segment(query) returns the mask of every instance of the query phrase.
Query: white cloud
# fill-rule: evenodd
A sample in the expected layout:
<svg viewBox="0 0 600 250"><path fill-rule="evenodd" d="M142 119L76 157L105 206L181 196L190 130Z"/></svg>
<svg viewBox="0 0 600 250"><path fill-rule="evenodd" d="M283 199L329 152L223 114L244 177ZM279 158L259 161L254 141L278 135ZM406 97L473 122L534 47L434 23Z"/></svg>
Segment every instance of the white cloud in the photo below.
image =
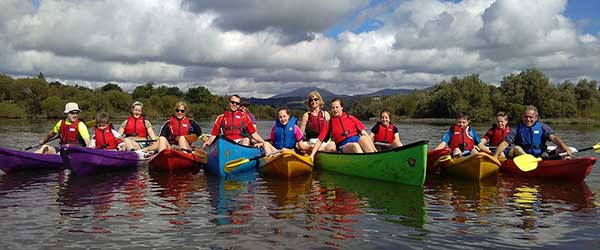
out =
<svg viewBox="0 0 600 250"><path fill-rule="evenodd" d="M386 88L415 88L428 87L454 75L479 74L485 81L496 83L506 74L533 67L539 68L554 79L600 78L600 43L597 36L577 33L577 24L563 15L567 0L520 1L516 0L465 0L460 2L429 0L386 1L371 8L366 7L369 1L338 0L330 1L304 1L282 0L252 1L124 0L120 1L66 0L42 0L37 11L30 1L7 0L0 3L0 67L0 72L16 75L35 75L41 71L49 78L94 86L107 82L118 82L126 89L134 89L130 86L151 81L179 86L184 89L201 83L217 94L235 93L265 97L292 89L300 85L318 85L340 94L354 94ZM346 31L333 38L322 35L329 29L354 15L353 27L359 27L362 20L373 19L382 25L379 29L356 34Z"/></svg>

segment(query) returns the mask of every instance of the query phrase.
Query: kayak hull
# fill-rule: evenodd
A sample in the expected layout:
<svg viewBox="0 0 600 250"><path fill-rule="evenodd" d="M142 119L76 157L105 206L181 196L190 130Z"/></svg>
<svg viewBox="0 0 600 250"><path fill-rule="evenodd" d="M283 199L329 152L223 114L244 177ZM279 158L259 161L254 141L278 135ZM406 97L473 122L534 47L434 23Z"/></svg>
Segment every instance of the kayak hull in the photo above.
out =
<svg viewBox="0 0 600 250"><path fill-rule="evenodd" d="M175 171L179 170L197 168L201 165L206 163L207 159L206 152L200 149L196 149L192 152L185 152L180 150L172 149L165 149L156 155L149 163L149 168L153 170L164 171Z"/></svg>
<svg viewBox="0 0 600 250"><path fill-rule="evenodd" d="M439 166L435 165L435 162L441 157L447 155L449 155L451 151L449 147L445 147L440 149L434 150L429 150L427 154L427 173L428 175L433 174L435 174L439 172Z"/></svg>
<svg viewBox="0 0 600 250"><path fill-rule="evenodd" d="M292 178L298 176L306 175L312 173L313 163L309 156L301 155L297 153L292 150L284 150L274 155L266 156L261 159L260 166L260 172L268 176L280 177L285 178Z"/></svg>
<svg viewBox="0 0 600 250"><path fill-rule="evenodd" d="M148 159L144 158L143 153L132 151L116 151L92 148L76 147L61 147L60 154L65 165L76 175L83 175L100 172L116 171L126 169L135 168L148 162Z"/></svg>
<svg viewBox="0 0 600 250"><path fill-rule="evenodd" d="M0 147L0 168L3 172L8 173L14 171L26 170L45 169L63 169L63 162L59 154L39 154L31 152L23 151Z"/></svg>
<svg viewBox="0 0 600 250"><path fill-rule="evenodd" d="M495 158L485 153L477 153L464 157L452 158L445 161L438 161L437 165L440 167L442 172L452 176L467 179L473 179L478 180L495 175L499 172L500 165L501 163Z"/></svg>
<svg viewBox="0 0 600 250"><path fill-rule="evenodd" d="M387 181L401 183L418 186L422 186L424 182L426 174L427 146L428 141L420 141L413 143L385 151L370 153L358 153L346 154L326 152L317 152L315 159L315 166L326 170L343 174Z"/></svg>
<svg viewBox="0 0 600 250"><path fill-rule="evenodd" d="M508 159L504 161L500 170L503 175L533 178L540 178L558 180L573 182L583 182L586 177L590 174L597 159L594 157L584 157L582 158L577 158L569 160L544 160L540 161L535 169L530 171L524 172L517 167L512 159Z"/></svg>
<svg viewBox="0 0 600 250"><path fill-rule="evenodd" d="M257 169L258 161L254 160L240 165L234 169L226 173L224 170L226 163L235 160L243 158L250 158L259 156L263 154L261 149L258 148L240 145L232 141L221 136L217 136L211 145L206 148L208 156L208 162L205 169L210 173L219 176L226 176L249 171L253 171Z"/></svg>

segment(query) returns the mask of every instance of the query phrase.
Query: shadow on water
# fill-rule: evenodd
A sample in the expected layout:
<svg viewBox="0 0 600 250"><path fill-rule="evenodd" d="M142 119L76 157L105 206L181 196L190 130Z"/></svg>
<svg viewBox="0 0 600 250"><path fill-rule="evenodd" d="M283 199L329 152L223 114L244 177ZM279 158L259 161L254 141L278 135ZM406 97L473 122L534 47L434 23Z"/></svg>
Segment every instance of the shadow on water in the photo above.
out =
<svg viewBox="0 0 600 250"><path fill-rule="evenodd" d="M0 175L0 197L10 193L14 191L21 191L26 190L28 186L35 185L45 184L44 183L56 182L58 177L62 176L62 173L55 170L48 170L42 169L35 171L16 171L9 174L4 175Z"/></svg>
<svg viewBox="0 0 600 250"><path fill-rule="evenodd" d="M325 171L319 172L319 179L321 186L329 191L346 193L354 199L359 199L367 203L362 206L369 206L369 211L383 216L383 221L419 229L423 228L425 221L425 207L423 191L421 187L375 180L344 175L337 174ZM356 202L345 203L346 205L356 204ZM364 211L364 208L359 209Z"/></svg>

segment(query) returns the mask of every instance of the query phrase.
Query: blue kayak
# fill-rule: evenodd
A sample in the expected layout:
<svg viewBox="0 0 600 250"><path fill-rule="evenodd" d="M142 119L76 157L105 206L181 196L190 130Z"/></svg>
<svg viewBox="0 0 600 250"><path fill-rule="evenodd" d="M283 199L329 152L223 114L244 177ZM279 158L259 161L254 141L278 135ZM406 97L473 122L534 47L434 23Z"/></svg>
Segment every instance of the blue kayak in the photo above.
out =
<svg viewBox="0 0 600 250"><path fill-rule="evenodd" d="M210 173L219 176L226 176L239 173L256 170L258 165L257 159L251 160L245 163L237 165L235 168L225 173L225 167L226 163L242 159L246 159L255 158L262 155L263 153L261 149L253 147L240 145L222 136L217 136L211 145L205 149L208 155L208 162L205 169Z"/></svg>

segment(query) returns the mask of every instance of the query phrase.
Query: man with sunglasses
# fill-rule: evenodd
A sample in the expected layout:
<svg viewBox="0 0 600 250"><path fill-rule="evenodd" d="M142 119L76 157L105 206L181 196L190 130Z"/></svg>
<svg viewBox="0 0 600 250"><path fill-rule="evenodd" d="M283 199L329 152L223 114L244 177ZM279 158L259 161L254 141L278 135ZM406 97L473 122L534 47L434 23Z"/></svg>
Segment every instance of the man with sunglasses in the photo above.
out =
<svg viewBox="0 0 600 250"><path fill-rule="evenodd" d="M53 147L44 144L58 134L60 140L59 145L74 145L84 147L90 145L90 138L88 129L85 123L79 120L78 116L81 111L79 108L77 103L70 102L65 105L65 109L64 113L66 117L56 123L53 129L48 132L46 136L39 141L39 145L43 145L36 153L55 153L58 151Z"/></svg>
<svg viewBox="0 0 600 250"><path fill-rule="evenodd" d="M260 147L262 146L267 154L277 150L269 143L264 141L264 140L258 133L248 115L240 110L241 98L235 94L230 97L229 109L217 118L211 132L212 135L208 141L204 143L204 148L212 144L217 135L222 135L226 138L242 145L249 146L250 144L250 140L249 136L258 142L258 144L254 146Z"/></svg>

